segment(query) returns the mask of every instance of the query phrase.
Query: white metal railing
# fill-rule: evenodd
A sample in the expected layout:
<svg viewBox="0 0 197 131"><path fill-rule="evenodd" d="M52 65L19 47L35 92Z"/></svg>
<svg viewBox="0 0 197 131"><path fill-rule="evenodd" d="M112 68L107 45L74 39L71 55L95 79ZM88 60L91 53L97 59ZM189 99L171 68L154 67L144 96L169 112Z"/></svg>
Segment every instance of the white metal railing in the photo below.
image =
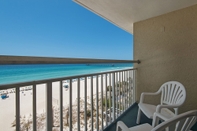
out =
<svg viewBox="0 0 197 131"><path fill-rule="evenodd" d="M5 85L0 85L1 95L9 95L10 97L4 99L13 99L11 95L15 95L15 117L13 120L15 119L15 123L12 123L13 128L17 131L24 130L45 130L49 131L56 130L61 130L59 131L68 130L70 131L75 130L92 130L103 130L111 123L115 120L126 110L135 102L135 75L136 70L132 68L133 69L117 70L106 72L68 77L36 81L13 84ZM31 109L29 112L30 116L31 117L27 118L27 113L22 117L23 112L22 107L29 109L21 104L22 100L25 99L31 103ZM45 87L45 97L43 97L41 91ZM1 102L0 108L5 107ZM7 123L9 127L11 128L11 123ZM0 117L2 123L4 118ZM26 91L21 91L24 87ZM10 95L10 91L15 92ZM39 112L41 108L43 108L41 113ZM7 100L1 100L2 102ZM38 110L38 105L40 107ZM30 94L26 93L30 92Z"/></svg>

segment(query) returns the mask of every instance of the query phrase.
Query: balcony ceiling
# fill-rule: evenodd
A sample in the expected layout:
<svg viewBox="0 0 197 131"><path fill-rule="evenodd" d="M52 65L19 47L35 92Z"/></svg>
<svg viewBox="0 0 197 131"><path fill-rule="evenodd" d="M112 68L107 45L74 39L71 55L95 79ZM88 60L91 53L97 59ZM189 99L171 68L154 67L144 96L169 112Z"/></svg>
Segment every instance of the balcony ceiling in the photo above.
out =
<svg viewBox="0 0 197 131"><path fill-rule="evenodd" d="M102 17L126 31L132 34L133 32L133 23L148 19L157 16L171 12L177 10L187 7L197 4L197 0L73 0L77 3L92 11L93 12Z"/></svg>

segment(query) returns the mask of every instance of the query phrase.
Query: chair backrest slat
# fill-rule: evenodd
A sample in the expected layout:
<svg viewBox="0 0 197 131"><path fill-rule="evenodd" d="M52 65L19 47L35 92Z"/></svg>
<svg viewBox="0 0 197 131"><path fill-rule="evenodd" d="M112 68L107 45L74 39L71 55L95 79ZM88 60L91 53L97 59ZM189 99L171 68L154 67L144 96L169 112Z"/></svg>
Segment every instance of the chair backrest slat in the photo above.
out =
<svg viewBox="0 0 197 131"><path fill-rule="evenodd" d="M179 87L175 88L175 89L173 101L174 104L175 102L178 98L180 92L179 88L181 87Z"/></svg>
<svg viewBox="0 0 197 131"><path fill-rule="evenodd" d="M174 96L174 91L176 88L175 89L176 85L174 84L172 84L172 87L170 89L170 98L169 103L173 103L173 102L174 98L173 100Z"/></svg>
<svg viewBox="0 0 197 131"><path fill-rule="evenodd" d="M172 102L173 104L176 99L177 92L179 91L179 88L174 88L172 100Z"/></svg>

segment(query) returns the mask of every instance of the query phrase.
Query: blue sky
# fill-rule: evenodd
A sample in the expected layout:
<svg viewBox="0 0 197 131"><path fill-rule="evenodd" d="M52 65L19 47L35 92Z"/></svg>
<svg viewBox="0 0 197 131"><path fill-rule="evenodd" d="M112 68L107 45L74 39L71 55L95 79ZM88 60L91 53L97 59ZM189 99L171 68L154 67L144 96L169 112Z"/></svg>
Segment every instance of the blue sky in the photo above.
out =
<svg viewBox="0 0 197 131"><path fill-rule="evenodd" d="M133 59L133 36L125 31L77 4L71 0L1 0L0 3L0 55L7 55L30 56L58 57L75 58L86 58L109 59L122 59L129 60Z"/></svg>

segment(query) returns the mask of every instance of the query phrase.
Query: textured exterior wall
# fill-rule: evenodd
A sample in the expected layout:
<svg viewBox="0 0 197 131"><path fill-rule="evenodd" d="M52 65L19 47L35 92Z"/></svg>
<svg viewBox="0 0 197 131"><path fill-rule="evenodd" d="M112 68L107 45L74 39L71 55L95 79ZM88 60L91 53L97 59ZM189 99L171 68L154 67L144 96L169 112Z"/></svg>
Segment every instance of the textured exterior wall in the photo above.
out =
<svg viewBox="0 0 197 131"><path fill-rule="evenodd" d="M180 109L180 113L192 109L197 109L197 14L197 5L176 11L150 19L135 23L134 26L134 59L139 59L142 63L133 65L138 68L137 79L137 90L136 92L138 101L141 93L142 92L152 92L157 91L164 82L173 80L181 82L185 87L187 92L187 96L185 104ZM158 103L158 99L154 99L150 99L154 103Z"/></svg>

